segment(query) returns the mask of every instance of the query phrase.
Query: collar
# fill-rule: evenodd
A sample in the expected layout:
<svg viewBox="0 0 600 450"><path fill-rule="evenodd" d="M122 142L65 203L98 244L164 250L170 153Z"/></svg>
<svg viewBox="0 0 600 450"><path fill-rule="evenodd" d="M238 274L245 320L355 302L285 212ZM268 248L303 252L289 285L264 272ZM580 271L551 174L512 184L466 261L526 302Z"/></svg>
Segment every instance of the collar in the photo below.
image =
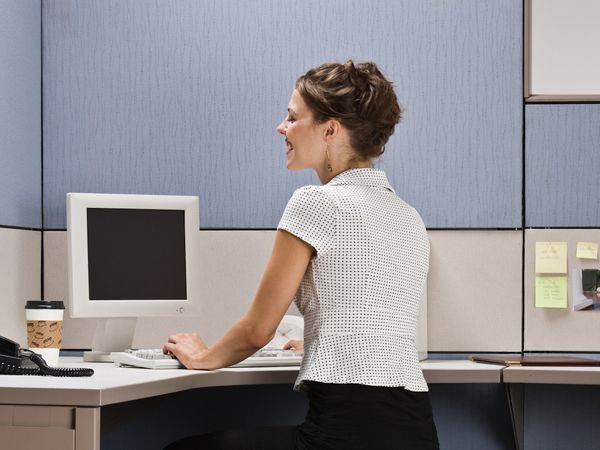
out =
<svg viewBox="0 0 600 450"><path fill-rule="evenodd" d="M364 186L384 188L389 190L394 193L395 193L389 182L385 173L380 170L372 168L358 168L354 169L350 169L340 173L329 181L325 186L352 185Z"/></svg>

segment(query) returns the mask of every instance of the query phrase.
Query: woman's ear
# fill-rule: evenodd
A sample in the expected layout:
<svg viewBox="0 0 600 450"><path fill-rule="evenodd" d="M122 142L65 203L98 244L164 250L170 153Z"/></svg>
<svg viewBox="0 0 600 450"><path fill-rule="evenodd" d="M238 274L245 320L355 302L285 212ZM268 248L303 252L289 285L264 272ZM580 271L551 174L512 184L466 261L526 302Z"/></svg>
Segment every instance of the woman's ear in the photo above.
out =
<svg viewBox="0 0 600 450"><path fill-rule="evenodd" d="M324 140L329 141L333 139L338 136L339 133L341 128L341 124L339 121L335 120L330 120L325 124L324 135Z"/></svg>

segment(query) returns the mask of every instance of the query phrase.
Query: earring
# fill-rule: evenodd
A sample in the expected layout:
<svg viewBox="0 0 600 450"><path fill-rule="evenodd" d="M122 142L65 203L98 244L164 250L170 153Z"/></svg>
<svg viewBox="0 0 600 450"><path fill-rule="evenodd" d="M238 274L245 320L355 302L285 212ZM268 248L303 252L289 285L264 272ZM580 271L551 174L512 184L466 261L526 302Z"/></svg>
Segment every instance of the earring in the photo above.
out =
<svg viewBox="0 0 600 450"><path fill-rule="evenodd" d="M326 144L326 150L325 148L326 156L326 162L327 168L330 173L332 173L333 170L330 161L328 151L328 144Z"/></svg>

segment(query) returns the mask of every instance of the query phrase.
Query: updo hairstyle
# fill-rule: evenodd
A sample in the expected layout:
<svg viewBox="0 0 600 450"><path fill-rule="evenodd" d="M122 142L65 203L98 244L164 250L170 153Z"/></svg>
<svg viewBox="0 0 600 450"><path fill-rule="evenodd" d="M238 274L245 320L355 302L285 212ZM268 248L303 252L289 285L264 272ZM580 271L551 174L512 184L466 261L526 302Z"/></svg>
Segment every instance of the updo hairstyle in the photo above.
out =
<svg viewBox="0 0 600 450"><path fill-rule="evenodd" d="M317 123L322 123L331 119L336 119L349 131L351 147L365 159L375 158L383 154L385 144L393 133L395 125L400 121L402 113L391 82L386 79L375 64L371 62L356 64L349 59L345 64L335 63L326 63L310 70L298 78L295 87L312 112Z"/></svg>

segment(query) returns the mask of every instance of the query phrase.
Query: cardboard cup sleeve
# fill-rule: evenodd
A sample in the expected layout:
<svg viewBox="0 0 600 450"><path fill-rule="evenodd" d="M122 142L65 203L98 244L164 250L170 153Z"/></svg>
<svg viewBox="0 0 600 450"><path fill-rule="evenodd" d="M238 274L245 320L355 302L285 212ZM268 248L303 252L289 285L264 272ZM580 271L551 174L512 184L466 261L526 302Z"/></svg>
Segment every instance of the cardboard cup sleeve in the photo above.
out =
<svg viewBox="0 0 600 450"><path fill-rule="evenodd" d="M28 348L60 348L62 343L62 339L63 321L59 321L53 320L49 321L43 320L27 320L27 328Z"/></svg>

